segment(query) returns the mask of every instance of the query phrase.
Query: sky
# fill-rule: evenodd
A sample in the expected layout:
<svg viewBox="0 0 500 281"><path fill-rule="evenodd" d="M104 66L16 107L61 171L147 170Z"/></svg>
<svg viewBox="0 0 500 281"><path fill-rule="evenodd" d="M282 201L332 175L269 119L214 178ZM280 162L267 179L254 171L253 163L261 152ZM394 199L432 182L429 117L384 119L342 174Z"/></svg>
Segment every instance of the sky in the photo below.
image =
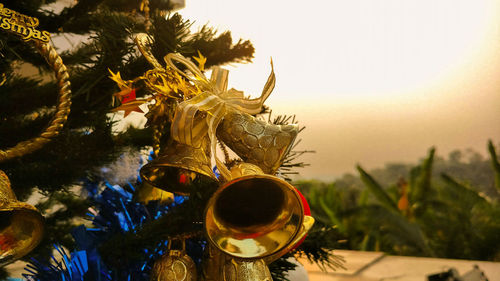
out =
<svg viewBox="0 0 500 281"><path fill-rule="evenodd" d="M277 114L295 114L299 124L307 127L300 135L302 141L299 149L316 150L315 154L307 154L301 158L311 166L299 170L302 178L333 179L347 172L354 173L356 163L368 169L396 162L415 163L425 155L431 146L435 146L439 155L446 156L451 150L472 148L486 156L487 139L500 143L500 0L336 0L314 1L276 0L270 1L210 0L186 0L186 6L178 12L194 22L193 31L206 24L220 31L230 30L235 41L241 38L252 42L256 50L253 63L224 66L230 70L229 85L255 97L259 95L270 71L270 60L272 56L277 79L276 88L266 103Z"/></svg>

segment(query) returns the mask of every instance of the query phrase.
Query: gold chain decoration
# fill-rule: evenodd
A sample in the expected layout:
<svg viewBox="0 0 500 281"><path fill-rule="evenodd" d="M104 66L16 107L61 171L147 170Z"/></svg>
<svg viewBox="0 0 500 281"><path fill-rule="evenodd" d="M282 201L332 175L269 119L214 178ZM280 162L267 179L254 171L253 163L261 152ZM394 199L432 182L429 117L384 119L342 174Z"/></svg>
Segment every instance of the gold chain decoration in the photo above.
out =
<svg viewBox="0 0 500 281"><path fill-rule="evenodd" d="M161 138L163 134L164 124L156 124L152 126L154 126L153 139L153 151L155 156L158 156L160 151L161 139Z"/></svg>
<svg viewBox="0 0 500 281"><path fill-rule="evenodd" d="M66 121L70 111L71 101L71 92L69 78L66 67L54 48L44 40L37 38L39 36L30 36L27 40L25 34L21 31L32 32L37 25L31 24L31 29L20 29L19 26L23 27L27 19L31 19L31 23L35 22L38 23L38 19L26 16L6 8L0 2L0 18L4 15L3 19L9 22L11 26L17 27L17 30L8 30L22 37L24 41L28 41L32 42L38 51L45 59L55 73L59 90L57 109L56 112L48 126L40 135L29 140L23 141L12 147L5 150L0 150L0 162L4 161L30 153L40 148L47 143L58 134ZM6 18L5 14L12 15L17 15L14 17ZM41 34L49 34L45 31L42 31ZM18 18L25 19L22 21Z"/></svg>
<svg viewBox="0 0 500 281"><path fill-rule="evenodd" d="M152 25L150 20L150 16L149 12L150 12L149 4L149 0L142 0L142 1L140 5L140 10L144 12L145 16L145 27L147 31L149 31L151 26Z"/></svg>

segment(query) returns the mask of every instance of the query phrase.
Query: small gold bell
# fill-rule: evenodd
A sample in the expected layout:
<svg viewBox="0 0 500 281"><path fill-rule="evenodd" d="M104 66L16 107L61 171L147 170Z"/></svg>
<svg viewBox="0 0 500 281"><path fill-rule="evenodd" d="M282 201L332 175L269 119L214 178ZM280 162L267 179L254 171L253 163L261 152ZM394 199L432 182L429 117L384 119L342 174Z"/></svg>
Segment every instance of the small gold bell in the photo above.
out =
<svg viewBox="0 0 500 281"><path fill-rule="evenodd" d="M173 240L168 241L168 252L163 255L158 261L156 261L151 272L150 281L197 281L197 275L196 266L193 260L186 254L185 249L185 242L186 241L182 240L182 250L172 250L171 247Z"/></svg>
<svg viewBox="0 0 500 281"><path fill-rule="evenodd" d="M20 258L25 255L36 247L42 239L44 226L43 221L43 217L36 208L26 203L17 200L11 188L9 179L5 173L0 170L0 267L8 264Z"/></svg>
<svg viewBox="0 0 500 281"><path fill-rule="evenodd" d="M194 182L202 178L216 180L216 178L210 166L211 160L210 155L209 142L207 137L202 142L201 147L197 148L172 141L170 145L167 145L165 150L160 152L160 154L156 159L142 167L140 171L141 178L153 186L167 191L183 195L189 195L189 186Z"/></svg>
<svg viewBox="0 0 500 281"><path fill-rule="evenodd" d="M221 124L217 129L217 137L221 140L245 162L257 165L267 174L275 174L276 170L280 167L286 155L291 148L299 130L297 125L279 125L269 124L248 114L241 112L232 111L225 116Z"/></svg>

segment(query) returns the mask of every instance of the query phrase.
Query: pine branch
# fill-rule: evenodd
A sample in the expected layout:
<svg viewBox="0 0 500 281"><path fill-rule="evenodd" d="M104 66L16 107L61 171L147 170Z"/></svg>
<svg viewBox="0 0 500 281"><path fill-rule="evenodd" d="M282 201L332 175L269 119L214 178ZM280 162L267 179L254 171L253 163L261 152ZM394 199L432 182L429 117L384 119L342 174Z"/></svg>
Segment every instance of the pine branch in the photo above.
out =
<svg viewBox="0 0 500 281"><path fill-rule="evenodd" d="M205 206L212 194L219 186L211 181L200 181L192 185L194 189L190 193L190 197L180 205L173 208L166 214L160 218L149 223L142 225L140 229L136 229L134 232L122 233L117 233L108 238L107 242L100 246L99 250L106 263L118 269L127 266L127 263L136 263L145 259L142 249L154 250L161 242L173 237L183 234L194 235L194 239L204 241L203 221ZM121 245L118 249L115 245Z"/></svg>

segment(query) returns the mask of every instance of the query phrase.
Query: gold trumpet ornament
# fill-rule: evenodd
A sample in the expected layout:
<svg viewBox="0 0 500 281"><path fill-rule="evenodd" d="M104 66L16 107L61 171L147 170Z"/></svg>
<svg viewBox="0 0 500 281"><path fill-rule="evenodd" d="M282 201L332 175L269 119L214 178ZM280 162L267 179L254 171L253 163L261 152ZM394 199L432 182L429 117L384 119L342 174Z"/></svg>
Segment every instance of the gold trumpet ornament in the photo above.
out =
<svg viewBox="0 0 500 281"><path fill-rule="evenodd" d="M9 179L5 173L0 170L0 267L8 264L22 257L35 248L41 240L43 236L44 225L42 216L36 208L26 203L18 201L11 188Z"/></svg>
<svg viewBox="0 0 500 281"><path fill-rule="evenodd" d="M272 281L267 265L291 250L307 233L314 223L314 218L304 215L303 205L299 194L293 186L277 177L263 173L259 166L247 163L240 163L231 169L231 175L235 177L218 189L211 198L205 213L205 230L210 243L209 254L213 258L205 260L204 276L205 280L250 281ZM221 268L214 271L209 268Z"/></svg>

